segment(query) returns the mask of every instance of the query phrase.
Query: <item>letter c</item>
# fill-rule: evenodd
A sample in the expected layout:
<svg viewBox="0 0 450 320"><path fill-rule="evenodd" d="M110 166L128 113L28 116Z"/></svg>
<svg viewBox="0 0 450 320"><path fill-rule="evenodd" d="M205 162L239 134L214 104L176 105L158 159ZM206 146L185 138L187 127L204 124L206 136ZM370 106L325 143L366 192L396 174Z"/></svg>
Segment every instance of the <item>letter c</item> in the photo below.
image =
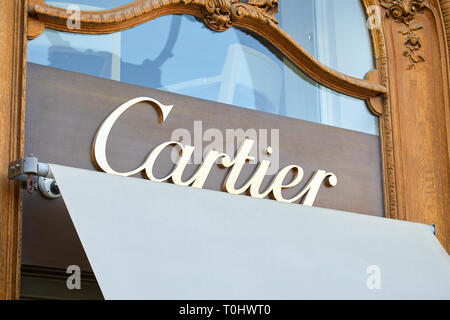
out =
<svg viewBox="0 0 450 320"><path fill-rule="evenodd" d="M108 163L106 156L106 146L109 134L114 124L122 114L133 106L141 102L148 102L156 108L160 114L160 121L164 122L172 109L174 105L167 106L154 99L147 97L138 97L140 98L135 98L126 102L113 111L102 124L97 132L93 143L92 152L92 156L95 163L98 167L100 169L107 173L122 176L131 176L145 169L146 164L145 163L141 166L133 171L122 173L113 170Z"/></svg>

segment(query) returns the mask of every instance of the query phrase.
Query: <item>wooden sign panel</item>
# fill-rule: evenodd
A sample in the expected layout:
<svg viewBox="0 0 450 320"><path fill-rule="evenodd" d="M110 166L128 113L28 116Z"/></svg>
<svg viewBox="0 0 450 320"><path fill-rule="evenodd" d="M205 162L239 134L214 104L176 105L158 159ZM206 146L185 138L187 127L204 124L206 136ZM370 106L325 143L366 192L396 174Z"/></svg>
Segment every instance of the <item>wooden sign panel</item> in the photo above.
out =
<svg viewBox="0 0 450 320"><path fill-rule="evenodd" d="M97 170L91 156L91 148L97 131L104 120L121 104L136 97L151 97L166 105L174 105L169 117L163 124L159 123L157 110L144 103L137 105L122 115L112 129L108 139L107 154L109 163L116 171L129 171L137 168L154 148L162 143L174 139L175 132L188 132L191 138L190 144L197 140L205 150L212 142L211 132L222 132L223 137L227 137L227 130L241 129L247 133L255 128L257 135L265 134L270 145L276 146L278 169L294 164L303 167L305 175L299 186L286 191L286 197L295 195L305 186L316 171L321 169L334 173L339 181L335 187L321 186L313 206L378 216L384 216L380 144L379 137L347 130L194 98L37 65L29 64L28 69L25 153L34 153L40 161L92 170ZM48 200L37 192L32 195L24 194L23 259L24 264L63 268L73 264L79 265L86 270L90 268L62 199ZM221 191L228 171L214 165L203 188ZM172 154L168 151L159 157L154 166L154 174L162 178L173 169ZM257 163L245 165L237 183L242 184L250 178L257 167ZM189 178L200 164L192 163L187 166L184 174ZM267 175L262 184L262 190L270 184L273 176ZM241 141L236 141L236 147L229 156L233 157ZM85 186L96 189L103 186ZM294 175L286 177L286 181L292 179ZM277 134L270 135L275 128Z"/></svg>

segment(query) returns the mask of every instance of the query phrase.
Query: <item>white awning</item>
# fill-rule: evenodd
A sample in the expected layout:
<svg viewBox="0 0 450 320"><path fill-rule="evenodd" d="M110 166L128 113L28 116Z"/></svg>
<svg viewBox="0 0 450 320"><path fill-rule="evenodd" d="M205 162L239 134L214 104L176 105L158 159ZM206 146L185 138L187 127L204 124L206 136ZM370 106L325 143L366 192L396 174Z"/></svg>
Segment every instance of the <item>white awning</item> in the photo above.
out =
<svg viewBox="0 0 450 320"><path fill-rule="evenodd" d="M432 232L430 226L331 210L257 199L214 191L197 189L133 178L125 178L92 171L50 165L74 224L102 291L106 299L318 299L450 299L450 258Z"/></svg>

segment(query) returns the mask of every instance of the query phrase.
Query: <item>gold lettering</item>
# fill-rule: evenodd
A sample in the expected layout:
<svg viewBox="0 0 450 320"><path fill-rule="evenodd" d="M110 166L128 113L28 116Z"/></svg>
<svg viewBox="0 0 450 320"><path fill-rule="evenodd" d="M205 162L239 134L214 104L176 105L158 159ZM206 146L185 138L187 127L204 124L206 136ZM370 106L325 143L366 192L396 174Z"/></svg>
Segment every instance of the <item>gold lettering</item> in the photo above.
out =
<svg viewBox="0 0 450 320"><path fill-rule="evenodd" d="M107 160L106 153L106 146L109 134L114 124L123 113L135 105L141 102L147 102L154 106L159 111L160 117L160 121L164 122L174 105L167 106L154 99L146 97L140 97L127 101L112 112L102 124L99 129L94 139L92 151L92 157L97 167L107 173L123 176L132 176L142 171L145 167L145 163L137 169L128 172L122 173L116 171L111 168Z"/></svg>
<svg viewBox="0 0 450 320"><path fill-rule="evenodd" d="M175 170L173 171L167 176L163 178L156 178L153 173L153 170L154 164L157 158L164 149L172 145L178 146L180 149L180 153L184 152L183 151L183 147L179 142L173 141L169 141L158 146L152 151L145 162L143 166L145 167L145 173L148 179L152 181L161 182L167 181L167 180L171 178Z"/></svg>
<svg viewBox="0 0 450 320"><path fill-rule="evenodd" d="M250 152L254 143L254 140L245 139L241 145L233 161L223 161L222 164L225 168L233 167L229 172L225 180L223 187L224 190L232 194L240 194L246 191L250 187L251 181L246 183L242 188L236 189L236 183L244 165L248 161L253 161L255 158L249 155Z"/></svg>
<svg viewBox="0 0 450 320"><path fill-rule="evenodd" d="M201 189L206 181L207 178L215 162L223 157L222 163L223 161L230 162L231 160L227 155L223 153L219 153L216 151L209 151L206 156L203 162L196 172L189 180L185 181L182 180L182 176L185 169L196 147L190 146L186 146L182 152L182 154L172 175L172 179L173 183L183 186L190 186L192 183L192 187Z"/></svg>
<svg viewBox="0 0 450 320"><path fill-rule="evenodd" d="M304 173L301 167L294 165L286 167L279 172L274 179L271 187L272 187L273 191L273 195L275 199L282 202L286 202L290 203L296 201L291 199L285 199L282 194L282 190L294 187L302 181ZM284 181L287 175L290 171L294 171L294 177L291 182L287 184L283 184Z"/></svg>
<svg viewBox="0 0 450 320"><path fill-rule="evenodd" d="M337 178L335 174L327 172L322 170L318 170L311 179L307 186L304 189L297 197L294 197L294 202L302 197L306 192L306 197L303 199L302 204L308 206L313 206L315 200L318 194L320 188L323 182L327 179L329 186L333 187L337 185Z"/></svg>
<svg viewBox="0 0 450 320"><path fill-rule="evenodd" d="M250 196L251 196L255 198L264 198L268 196L272 190L272 185L267 188L267 190L262 193L260 193L260 191L261 185L265 177L270 166L271 162L267 160L263 160L258 166L258 167L255 172L250 181L250 192L249 190Z"/></svg>
<svg viewBox="0 0 450 320"><path fill-rule="evenodd" d="M337 177L333 173L329 173L322 170L318 170L311 179L309 183L305 186L299 194L290 199L285 199L282 194L282 189L285 189L293 187L299 184L303 177L303 168L296 166L291 166L282 170L277 176L273 185L273 194L275 199L279 201L284 202L292 203L297 201L304 197L302 204L307 206L311 206L313 205L319 191L321 185L324 180L328 178L328 184L333 187L337 185ZM287 173L292 169L296 169L296 177L294 177L293 181L287 185L283 185L282 183Z"/></svg>
<svg viewBox="0 0 450 320"><path fill-rule="evenodd" d="M173 106L166 106L151 98L141 97L129 101L123 104L110 114L100 127L95 137L92 149L93 160L100 169L107 173L122 176L131 176L143 171L149 180L161 182L171 179L173 183L182 186L190 186L202 189L214 165L218 160L221 167L230 169L223 185L224 190L233 194L241 194L247 191L253 198L266 198L271 192L275 200L291 203L303 198L302 204L312 206L317 196L322 183L326 182L331 187L337 186L337 178L335 174L321 170L316 171L307 185L296 195L290 199L284 198L282 191L299 185L305 175L301 166L293 165L285 167L275 176L270 185L265 191L261 191L261 186L272 162L265 160L261 161L250 179L240 189L236 185L239 177L245 164L256 159L250 153L255 141L250 139L245 139L238 150L233 160L226 154L212 150L207 153L202 163L194 174L187 180L183 182L183 174L196 148L188 145L184 147L178 142L174 141L164 142L151 151L147 158L141 166L129 172L118 172L111 168L106 157L106 144L111 130L118 118L126 111L140 102L148 102L159 111L161 123L165 121ZM153 170L156 160L164 149L171 146L179 147L178 160L171 173L162 178L155 177ZM283 182L291 171L295 174L289 183ZM273 151L269 146L265 151L269 154Z"/></svg>

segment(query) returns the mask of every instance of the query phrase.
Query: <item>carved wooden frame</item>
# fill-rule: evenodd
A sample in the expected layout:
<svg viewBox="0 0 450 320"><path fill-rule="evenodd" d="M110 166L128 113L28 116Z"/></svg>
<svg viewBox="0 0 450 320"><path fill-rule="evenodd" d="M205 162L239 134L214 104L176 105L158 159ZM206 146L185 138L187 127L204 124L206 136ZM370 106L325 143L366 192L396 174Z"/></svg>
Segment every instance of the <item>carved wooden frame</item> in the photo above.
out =
<svg viewBox="0 0 450 320"><path fill-rule="evenodd" d="M382 28L371 30L376 69L369 72L365 79L357 79L328 68L310 55L277 25L278 0L138 0L118 8L96 12L83 12L81 16L81 30L67 28L67 11L46 5L43 0L3 0L0 5L1 27L13 26L7 37L9 44L0 44L1 59L9 73L0 78L1 90L8 95L1 103L3 113L1 119L7 126L0 126L1 144L9 151L0 156L1 163L7 163L22 155L23 151L26 63L26 36L30 39L37 38L46 27L61 31L94 34L118 32L167 14L188 14L203 20L206 25L216 31L221 32L233 26L248 30L265 38L308 75L319 83L340 93L366 100L369 109L380 118L386 217L438 225L438 237L446 248L450 250L450 220L446 212L450 212L450 159L449 53L447 45L450 41L450 0L361 0L367 10L372 4L383 8ZM0 216L0 298L17 298L19 294L21 218L20 191L17 184L5 182L6 177L2 175L0 195L9 205ZM423 139L415 133L423 127L423 123L413 123L409 117L415 113L429 119ZM423 152L412 152L413 142L408 141L409 134L420 141ZM428 105L436 105L436 109L431 109L420 100L421 95L428 93ZM418 19L425 27L411 27ZM411 176L415 169L423 169L417 177ZM430 89L439 89L435 97L430 96ZM415 87L420 81L425 82L419 89ZM418 209L416 213L409 213L410 208Z"/></svg>
<svg viewBox="0 0 450 320"><path fill-rule="evenodd" d="M68 29L67 24L68 14L66 10L46 5L43 0L30 0L29 40L37 37L46 27L61 31L88 34L103 34L121 31L165 15L174 14L187 14L199 18L211 29L218 32L223 32L234 26L250 31L266 39L312 79L329 88L347 95L366 100L369 110L380 118L380 127L384 178L385 212L387 217L408 220L408 216L398 203L399 187L397 177L403 173L399 165L399 154L394 147L396 143L394 134L396 122L393 118L392 100L389 93L392 83L389 71L388 51L383 19L381 28L371 28L376 69L368 72L365 79L358 79L338 72L324 65L308 53L298 43L279 27L275 16L278 11L278 0L138 0L117 8L101 11L81 11L81 29ZM399 32L406 38L402 48L405 61L410 61L404 71L416 72L416 66L427 61L422 52L422 41L418 34L422 27L413 24L417 14L423 14L424 10L435 12L435 7L439 8L438 0L361 0L366 10L375 5L383 9L385 19L398 22Z"/></svg>
<svg viewBox="0 0 450 320"><path fill-rule="evenodd" d="M376 103L381 103L380 131L381 131L386 211L386 215L391 218L419 222L437 226L437 236L446 249L450 251L450 220L447 214L450 210L450 139L449 58L444 21L447 25L449 18L443 18L439 0L362 0L367 8L378 4L385 9L382 29L372 29L372 36L376 60L376 66L380 76L381 84L387 88L389 93L381 97ZM423 126L422 122L426 117L430 117L426 122L428 136L417 140L418 145L422 144L427 150L410 151L418 132ZM431 89L436 91L424 101L429 105L436 104L436 110L426 107L419 97ZM435 74L429 74L430 67L441 69ZM434 56L427 56L423 51L434 51ZM435 133L441 140L433 141ZM423 21L428 24L428 28L422 26ZM416 116L418 112L421 118L407 118ZM442 116L440 123L435 119ZM422 87L418 87L418 82L422 82ZM420 167L420 173L414 170ZM450 34L446 34L449 42ZM416 212L410 212L411 207ZM409 167L412 163L415 168Z"/></svg>
<svg viewBox="0 0 450 320"><path fill-rule="evenodd" d="M275 15L278 11L278 0L248 0L244 2L240 0L137 0L129 4L114 9L102 11L81 11L81 29L69 29L67 23L69 16L67 10L46 5L42 0L35 0L29 11L32 20L33 28L30 28L29 39L35 38L43 31L45 27L61 31L86 34L106 34L124 30L165 15L174 14L187 14L202 19L205 24L214 31L223 32L233 26L245 29L261 36L269 41L297 66L313 79L327 87L344 94L362 99L366 99L387 93L386 88L376 82L354 78L331 69L319 62L304 49L284 31L279 27Z"/></svg>

